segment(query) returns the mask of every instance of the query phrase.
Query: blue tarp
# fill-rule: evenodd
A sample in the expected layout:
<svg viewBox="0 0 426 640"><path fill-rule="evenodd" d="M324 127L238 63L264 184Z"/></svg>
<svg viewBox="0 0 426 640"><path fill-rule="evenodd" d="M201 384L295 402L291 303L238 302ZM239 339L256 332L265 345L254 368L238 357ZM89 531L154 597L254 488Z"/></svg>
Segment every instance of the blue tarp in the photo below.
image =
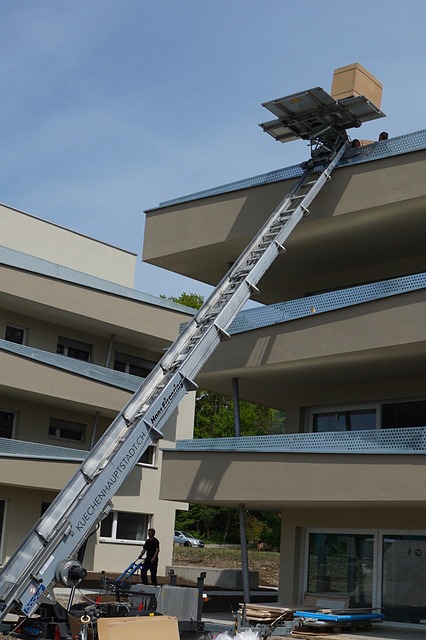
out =
<svg viewBox="0 0 426 640"><path fill-rule="evenodd" d="M356 613L332 614L308 611L296 611L293 615L296 617L308 618L326 622L327 621L337 623L342 622L346 623L367 622L381 621L384 619L384 615L379 613Z"/></svg>

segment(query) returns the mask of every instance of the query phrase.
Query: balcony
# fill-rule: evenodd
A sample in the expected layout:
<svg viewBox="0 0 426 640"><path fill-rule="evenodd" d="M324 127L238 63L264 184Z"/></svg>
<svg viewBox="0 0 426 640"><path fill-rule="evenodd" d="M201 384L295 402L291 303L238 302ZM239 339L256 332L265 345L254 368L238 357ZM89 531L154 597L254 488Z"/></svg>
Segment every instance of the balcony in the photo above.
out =
<svg viewBox="0 0 426 640"><path fill-rule="evenodd" d="M87 454L87 452L64 447L0 438L0 485L11 486L34 490L59 491L67 484Z"/></svg>
<svg viewBox="0 0 426 640"><path fill-rule="evenodd" d="M95 407L102 408L104 414L113 417L120 411L130 397L130 393L135 391L142 382L141 378L89 363L24 345L17 344L4 340L0 340L0 367L2 374L0 384L0 392L8 396L51 404L60 402L61 406L93 413Z"/></svg>
<svg viewBox="0 0 426 640"><path fill-rule="evenodd" d="M253 510L310 509L337 510L377 509L386 510L398 509L409 510L426 506L424 488L426 480L426 427L393 429L356 432L295 434L244 438L230 438L178 441L175 450L164 450L160 498L221 506L236 506L240 503Z"/></svg>
<svg viewBox="0 0 426 640"><path fill-rule="evenodd" d="M15 313L38 320L55 324L59 327L67 327L108 340L114 335L117 340L129 345L136 344L161 355L164 348L168 347L177 335L179 323L193 314L192 310L181 305L108 281L4 247L0 247L1 298L3 307L11 313Z"/></svg>
<svg viewBox="0 0 426 640"><path fill-rule="evenodd" d="M419 397L424 395L424 379L426 375L426 272L303 298L241 312L228 329L232 339L222 343L202 369L196 380L200 387L232 396L232 378L238 378L241 399L285 410L289 413L293 408L291 431L305 430L299 423L296 414L300 407L372 400L389 397Z"/></svg>

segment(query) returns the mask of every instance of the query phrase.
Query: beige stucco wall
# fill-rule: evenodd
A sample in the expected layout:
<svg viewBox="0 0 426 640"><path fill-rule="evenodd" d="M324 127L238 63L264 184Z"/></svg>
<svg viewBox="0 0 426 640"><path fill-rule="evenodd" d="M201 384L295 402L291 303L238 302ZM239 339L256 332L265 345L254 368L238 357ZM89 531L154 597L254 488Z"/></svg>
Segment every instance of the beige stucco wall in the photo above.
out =
<svg viewBox="0 0 426 640"><path fill-rule="evenodd" d="M289 508L301 505L310 508L317 506L340 508L344 506L353 508L371 506L378 503L395 508L412 505L424 508L426 504L426 496L423 489L426 479L426 468L423 455L378 455L303 453L212 451L166 451L164 455L160 498L175 500L179 499L197 503L235 506L242 502L251 510L280 510L284 505ZM356 478L356 491L354 491L354 478Z"/></svg>
<svg viewBox="0 0 426 640"><path fill-rule="evenodd" d="M130 287L134 286L135 269L137 256L132 253L104 243L4 205L0 205L0 222L2 230L1 245L63 266Z"/></svg>

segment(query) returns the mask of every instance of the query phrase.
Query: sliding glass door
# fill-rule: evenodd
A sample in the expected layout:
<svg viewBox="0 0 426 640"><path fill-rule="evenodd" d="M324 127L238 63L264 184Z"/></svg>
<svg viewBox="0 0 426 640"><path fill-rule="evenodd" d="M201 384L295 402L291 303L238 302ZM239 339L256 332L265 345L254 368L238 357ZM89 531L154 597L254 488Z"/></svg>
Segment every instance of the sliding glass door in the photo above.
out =
<svg viewBox="0 0 426 640"><path fill-rule="evenodd" d="M343 533L324 532L324 533L309 533L308 570L307 591L311 593L319 593L342 594L348 595L350 600L349 605L352 608L372 607L373 564L374 538L373 534Z"/></svg>
<svg viewBox="0 0 426 640"><path fill-rule="evenodd" d="M348 595L350 608L371 608L380 609L384 613L386 622L393 622L409 624L426 624L426 534L422 532L406 532L386 530L378 530L359 533L332 530L307 532L307 566L305 582L305 591L312 593Z"/></svg>
<svg viewBox="0 0 426 640"><path fill-rule="evenodd" d="M420 623L426 620L426 535L419 535L380 533L382 570L381 575L381 600L382 610L387 621L391 621L407 623Z"/></svg>

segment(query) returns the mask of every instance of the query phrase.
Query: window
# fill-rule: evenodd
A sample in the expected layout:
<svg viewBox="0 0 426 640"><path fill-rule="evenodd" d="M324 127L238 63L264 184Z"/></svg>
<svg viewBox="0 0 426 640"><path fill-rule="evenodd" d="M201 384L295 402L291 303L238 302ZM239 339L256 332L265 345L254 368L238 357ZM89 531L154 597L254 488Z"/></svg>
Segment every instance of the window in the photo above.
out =
<svg viewBox="0 0 426 640"><path fill-rule="evenodd" d="M24 344L25 334L25 329L11 325L7 325L5 333L5 340L19 344Z"/></svg>
<svg viewBox="0 0 426 640"><path fill-rule="evenodd" d="M50 438L61 439L80 443L84 442L86 426L85 424L54 418L50 418L49 425L49 429L48 433Z"/></svg>
<svg viewBox="0 0 426 640"><path fill-rule="evenodd" d="M337 408L335 410L324 412L316 412L312 414L312 430L315 432L337 432L361 430L372 430L376 428L376 408L342 410Z"/></svg>
<svg viewBox="0 0 426 640"><path fill-rule="evenodd" d="M12 438L13 434L13 430L15 419L15 414L12 412L0 411L0 437L5 438Z"/></svg>
<svg viewBox="0 0 426 640"><path fill-rule="evenodd" d="M143 455L139 458L138 463L150 466L155 466L156 463L157 445L155 444L148 446L147 448Z"/></svg>
<svg viewBox="0 0 426 640"><path fill-rule="evenodd" d="M420 400L416 401L412 401L392 403L382 404L382 428L394 428L411 427L426 426L426 400Z"/></svg>
<svg viewBox="0 0 426 640"><path fill-rule="evenodd" d="M127 354L116 352L114 362L114 369L123 372L141 377L146 377L151 372L155 365L154 362Z"/></svg>
<svg viewBox="0 0 426 640"><path fill-rule="evenodd" d="M69 357L90 362L92 353L92 345L73 340L63 337L59 336L58 339L57 349L57 353Z"/></svg>
<svg viewBox="0 0 426 640"><path fill-rule="evenodd" d="M388 402L377 402L374 406L360 405L313 408L309 410L309 426L312 431L320 433L366 430L398 428L405 428L426 426L426 399Z"/></svg>
<svg viewBox="0 0 426 640"><path fill-rule="evenodd" d="M146 540L150 517L148 514L144 514L124 512L116 512L112 511L108 515L101 523L100 538L101 541L132 542L142 542Z"/></svg>
<svg viewBox="0 0 426 640"><path fill-rule="evenodd" d="M350 608L372 607L373 585L373 547L371 534L319 532L311 532L308 538L308 571L307 592L314 593L346 594L350 596Z"/></svg>
<svg viewBox="0 0 426 640"><path fill-rule="evenodd" d="M425 620L426 612L425 600L426 594L426 535L414 535L386 533L382 535L382 600L381 605L386 621L420 624Z"/></svg>
<svg viewBox="0 0 426 640"><path fill-rule="evenodd" d="M426 615L426 538L425 531L400 531L380 529L375 531L362 531L314 530L306 532L307 554L307 564L305 568L305 590L312 593L337 595L342 594L350 597L349 608L368 608L381 609L387 622L421 624Z"/></svg>

